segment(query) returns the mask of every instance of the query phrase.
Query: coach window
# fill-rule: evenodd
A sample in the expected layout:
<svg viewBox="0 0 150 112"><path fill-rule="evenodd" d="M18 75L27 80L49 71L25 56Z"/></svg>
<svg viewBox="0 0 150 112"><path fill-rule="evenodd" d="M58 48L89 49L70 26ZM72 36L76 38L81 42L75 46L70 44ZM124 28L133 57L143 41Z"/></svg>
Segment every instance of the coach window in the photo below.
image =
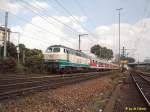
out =
<svg viewBox="0 0 150 112"><path fill-rule="evenodd" d="M54 47L53 52L60 52L60 48L55 48Z"/></svg>

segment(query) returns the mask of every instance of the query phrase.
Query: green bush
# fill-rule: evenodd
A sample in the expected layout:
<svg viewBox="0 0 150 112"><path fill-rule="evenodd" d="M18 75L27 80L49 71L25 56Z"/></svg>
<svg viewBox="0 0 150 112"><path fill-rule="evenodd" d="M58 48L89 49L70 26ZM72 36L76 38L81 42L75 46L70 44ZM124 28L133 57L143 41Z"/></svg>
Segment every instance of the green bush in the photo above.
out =
<svg viewBox="0 0 150 112"><path fill-rule="evenodd" d="M16 71L16 60L13 58L5 58L7 59L2 59L0 62L0 72L4 73L8 73L11 72L11 73Z"/></svg>
<svg viewBox="0 0 150 112"><path fill-rule="evenodd" d="M42 59L40 57L36 56L31 56L33 57L27 57L25 60L25 66L29 69L26 71L30 72L35 73L40 73L42 70Z"/></svg>
<svg viewBox="0 0 150 112"><path fill-rule="evenodd" d="M27 49L26 47L25 54L25 62L24 66L26 67L26 72L31 73L42 73L44 71L43 66L44 66L43 63L43 55L41 50L35 49Z"/></svg>

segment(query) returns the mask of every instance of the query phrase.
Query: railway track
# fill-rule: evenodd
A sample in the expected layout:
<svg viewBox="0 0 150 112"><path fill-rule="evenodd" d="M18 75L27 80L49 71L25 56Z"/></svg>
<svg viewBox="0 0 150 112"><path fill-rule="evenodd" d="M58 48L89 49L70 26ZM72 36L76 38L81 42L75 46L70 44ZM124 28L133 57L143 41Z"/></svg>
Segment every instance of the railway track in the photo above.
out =
<svg viewBox="0 0 150 112"><path fill-rule="evenodd" d="M142 74L137 72L133 72L132 74L131 72L131 76L133 80L136 85L136 86L144 99L149 108L150 108L150 77L147 77L143 75Z"/></svg>
<svg viewBox="0 0 150 112"><path fill-rule="evenodd" d="M64 75L46 76L37 77L25 78L2 79L0 81L0 100L2 100L16 96L20 96L25 94L34 92L43 90L47 90L51 88L56 88L60 86L62 86L66 84L70 84L79 82L93 78L99 77L109 73L111 72L100 72L102 73L97 72L93 72L91 73L81 73L69 75L68 74Z"/></svg>

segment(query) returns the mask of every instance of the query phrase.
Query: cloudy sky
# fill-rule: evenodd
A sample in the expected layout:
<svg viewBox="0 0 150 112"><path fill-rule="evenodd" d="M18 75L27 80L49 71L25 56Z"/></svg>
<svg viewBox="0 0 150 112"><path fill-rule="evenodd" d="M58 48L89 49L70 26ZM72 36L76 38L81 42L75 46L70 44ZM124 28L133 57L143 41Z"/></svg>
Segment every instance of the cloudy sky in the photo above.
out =
<svg viewBox="0 0 150 112"><path fill-rule="evenodd" d="M27 47L32 48L36 48L40 49L44 51L48 46L56 44L61 44L78 50L78 35L84 33L88 34L88 36L81 37L81 49L86 52L88 52L91 46L95 44L100 44L101 46L105 46L112 49L116 55L118 52L118 12L115 10L120 7L124 9L121 12L121 47L125 46L127 52L129 56L133 56L137 59L139 54L139 58L141 61L146 58L150 58L150 51L149 53L150 45L150 12L150 0L29 0L0 0L0 25L4 25L4 15L5 11L9 12L8 26L10 27L13 32L20 32L21 36L20 37L20 43L24 43ZM17 44L18 35L12 32L11 37L11 41Z"/></svg>

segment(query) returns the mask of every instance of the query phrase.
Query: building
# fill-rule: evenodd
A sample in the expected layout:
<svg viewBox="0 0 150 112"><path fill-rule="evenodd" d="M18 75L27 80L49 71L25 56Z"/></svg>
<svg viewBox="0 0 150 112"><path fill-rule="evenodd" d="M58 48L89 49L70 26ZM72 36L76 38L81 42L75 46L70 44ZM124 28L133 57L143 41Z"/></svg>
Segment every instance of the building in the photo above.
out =
<svg viewBox="0 0 150 112"><path fill-rule="evenodd" d="M5 27L1 27L0 25L0 45L2 45L4 40L5 32ZM10 41L10 32L11 32L9 28L7 28L7 41Z"/></svg>
<svg viewBox="0 0 150 112"><path fill-rule="evenodd" d="M149 63L150 63L150 59L145 59L144 62Z"/></svg>

